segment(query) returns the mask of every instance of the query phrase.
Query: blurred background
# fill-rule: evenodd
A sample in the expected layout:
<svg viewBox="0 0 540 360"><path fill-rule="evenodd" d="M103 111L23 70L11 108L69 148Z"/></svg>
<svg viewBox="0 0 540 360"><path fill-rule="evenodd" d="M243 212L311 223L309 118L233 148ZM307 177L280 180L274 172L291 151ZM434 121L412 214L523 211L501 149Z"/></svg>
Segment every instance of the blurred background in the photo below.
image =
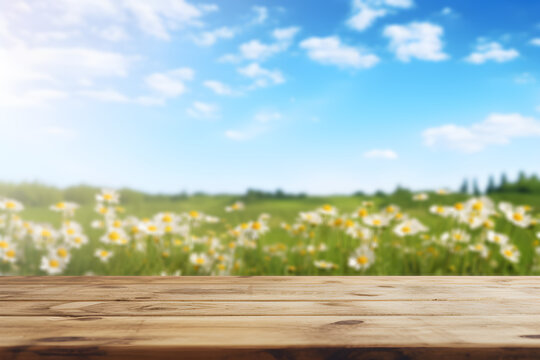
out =
<svg viewBox="0 0 540 360"><path fill-rule="evenodd" d="M89 236L89 252L74 255L79 264L58 261L58 270L79 274L91 269L102 273L153 274L162 271L172 273L192 255L218 249L200 247L193 236L241 243L236 226L274 227L256 250L284 241L286 262L266 268L227 265L225 272L243 274L345 272L354 243L315 225L346 230L343 226L378 226L357 218L359 209L383 216L387 233L369 233L369 255L381 238L393 245L392 227L417 217L433 231L416 239L413 248L387 251L395 266L375 262L375 267L359 267L378 274L433 273L534 273L538 208L540 204L540 70L540 2L525 0L336 0L332 1L90 0L0 0L0 236L10 240L0 247L0 272L50 273L51 267L38 268L39 261L72 238L62 233L67 221L77 221ZM403 258L404 254L427 250L423 241L439 240L454 227L474 224L472 242L485 244L489 231L511 232L503 218L518 227L512 256L491 248L496 257L486 258L482 266L472 261L458 264L461 254L444 246L447 260L415 263ZM103 231L111 231L112 218L121 221L120 228L135 228L161 239L155 254L168 253L172 260L154 256L156 266L107 269L93 264ZM219 226L166 235L156 214L179 212L178 224L193 226L191 210L218 216ZM41 221L59 229L49 245L40 243L34 255L6 256L15 239L34 234ZM318 261L331 261L337 267L293 260L309 246L318 246L328 240L333 254L313 256ZM191 247L187 251L170 252L174 234ZM95 197L103 188L121 198L112 202ZM523 257L515 268L506 265L519 248ZM242 255L238 259L258 263L262 255ZM156 223L161 232L143 231L148 221ZM453 221L442 224L433 215L449 215ZM456 207L452 210L430 211L432 206ZM216 260L207 272L215 272L220 262ZM193 273L195 268L183 265L182 272ZM97 217L103 220L101 225L89 226ZM132 234L133 247L142 240ZM400 209L384 215L384 208ZM113 262L126 263L120 255ZM238 209L226 210L239 201ZM511 202L515 208L498 204Z"/></svg>

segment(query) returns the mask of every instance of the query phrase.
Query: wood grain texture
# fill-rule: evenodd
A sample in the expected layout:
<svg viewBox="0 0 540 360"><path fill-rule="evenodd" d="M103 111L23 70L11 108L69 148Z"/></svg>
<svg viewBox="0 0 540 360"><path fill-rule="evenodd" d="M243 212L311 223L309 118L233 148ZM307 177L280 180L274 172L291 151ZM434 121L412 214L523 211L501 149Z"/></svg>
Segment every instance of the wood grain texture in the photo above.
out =
<svg viewBox="0 0 540 360"><path fill-rule="evenodd" d="M427 358L540 359L540 278L536 277L1 277L0 282L0 359L59 359L74 358L97 359L113 358L120 359L350 359L423 359Z"/></svg>

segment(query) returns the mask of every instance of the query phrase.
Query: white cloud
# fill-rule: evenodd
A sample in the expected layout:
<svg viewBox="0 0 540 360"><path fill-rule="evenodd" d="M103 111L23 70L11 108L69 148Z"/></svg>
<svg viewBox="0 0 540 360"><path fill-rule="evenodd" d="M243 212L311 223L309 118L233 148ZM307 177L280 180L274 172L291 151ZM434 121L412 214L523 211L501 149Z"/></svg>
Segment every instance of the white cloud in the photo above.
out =
<svg viewBox="0 0 540 360"><path fill-rule="evenodd" d="M129 37L124 28L120 26L113 25L101 29L101 28L95 30L95 31L98 35L99 36L104 39L113 42L119 42L128 39Z"/></svg>
<svg viewBox="0 0 540 360"><path fill-rule="evenodd" d="M228 62L236 62L242 59L262 61L270 57L271 56L284 51L288 49L293 39L300 29L299 27L291 26L293 27L281 28L275 28L271 35L277 40L274 42L269 44L263 43L260 40L256 39L244 43L239 46L239 55L229 54L221 57L221 61Z"/></svg>
<svg viewBox="0 0 540 360"><path fill-rule="evenodd" d="M258 40L251 40L251 41L241 44L239 48L241 56L246 59L251 60L262 60L271 56L281 51L281 47L277 44L266 44L262 43Z"/></svg>
<svg viewBox="0 0 540 360"><path fill-rule="evenodd" d="M268 10L266 7L262 6L253 6L252 9L255 13L255 17L252 22L252 23L257 24L261 24L265 22L268 17Z"/></svg>
<svg viewBox="0 0 540 360"><path fill-rule="evenodd" d="M280 41L285 41L292 40L295 36L300 30L300 28L295 26L290 26L292 27L282 28L278 28L273 31L272 34L274 38Z"/></svg>
<svg viewBox="0 0 540 360"><path fill-rule="evenodd" d="M514 81L518 84L531 84L536 82L536 78L532 74L528 73L522 73L514 78Z"/></svg>
<svg viewBox="0 0 540 360"><path fill-rule="evenodd" d="M444 15L448 16L453 14L454 12L452 8L448 7L444 7L441 11L441 14Z"/></svg>
<svg viewBox="0 0 540 360"><path fill-rule="evenodd" d="M235 32L233 29L226 27L222 27L211 31L207 31L200 34L194 37L193 39L195 43L201 46L210 46L216 43L220 39L230 39L235 36Z"/></svg>
<svg viewBox="0 0 540 360"><path fill-rule="evenodd" d="M123 1L113 0L64 0L53 2L45 2L37 0L29 1L29 11L24 12L25 23L34 22L34 18L39 17L38 26L43 26L69 28L79 28L83 29L90 24L100 23L105 27L128 23L136 26L143 32L151 36L164 40L170 40L171 32L186 26L196 26L201 25L201 19L206 12L215 11L217 7L208 5L196 6L184 0L158 0L154 1L140 0L127 0ZM7 11L16 10L14 5L18 2L13 1L8 7ZM44 29L35 28L40 32ZM118 34L111 37L117 38Z"/></svg>
<svg viewBox="0 0 540 360"><path fill-rule="evenodd" d="M257 63L252 63L244 67L238 68L237 70L241 75L245 76L254 80L253 87L265 87L271 84L277 85L286 82L282 74L279 70L270 70L262 67Z"/></svg>
<svg viewBox="0 0 540 360"><path fill-rule="evenodd" d="M367 151L362 155L366 158L373 159L382 159L393 160L398 158L398 156L396 152L392 150L388 149L372 149L374 150Z"/></svg>
<svg viewBox="0 0 540 360"><path fill-rule="evenodd" d="M336 65L340 67L369 68L377 64L380 58L373 54L365 53L359 49L341 43L339 37L335 36L330 37L312 37L304 40L300 43L300 47L306 49L310 58L315 61L325 64Z"/></svg>
<svg viewBox="0 0 540 360"><path fill-rule="evenodd" d="M115 90L109 89L104 90L84 90L79 92L80 95L104 102L123 103L131 102L130 101L129 97Z"/></svg>
<svg viewBox="0 0 540 360"><path fill-rule="evenodd" d="M204 86L210 89L215 93L219 95L234 95L235 93L229 86L218 81L212 80L208 80L203 83Z"/></svg>
<svg viewBox="0 0 540 360"><path fill-rule="evenodd" d="M81 47L68 48L46 47L29 48L25 47L8 48L0 50L0 103L4 105L13 102L21 105L26 104L31 105L37 102L40 103L48 99L55 100L59 98L50 96L36 96L35 91L53 86L57 91L66 92L68 88L85 83L91 83L95 78L125 77L131 65L137 58L119 53L97 50Z"/></svg>
<svg viewBox="0 0 540 360"><path fill-rule="evenodd" d="M354 14L347 22L348 26L359 31L362 31L368 28L379 18L386 16L391 13L395 12L395 8L407 9L413 6L414 4L412 0L353 0L352 5Z"/></svg>
<svg viewBox="0 0 540 360"><path fill-rule="evenodd" d="M467 153L471 153L480 151L491 145L502 145L510 143L512 139L528 137L540 137L540 121L530 117L526 117L517 113L509 114L503 114L493 113L487 117L484 121L467 126L460 126L453 124L449 124L438 127L430 128L426 129L422 134L426 146L433 147L439 147L457 150Z"/></svg>
<svg viewBox="0 0 540 360"><path fill-rule="evenodd" d="M464 59L468 62L475 64L482 64L486 62L491 60L499 63L504 62L510 61L514 59L519 56L519 52L514 49L504 49L499 43L495 42L488 43L478 44L474 52Z"/></svg>
<svg viewBox="0 0 540 360"><path fill-rule="evenodd" d="M187 109L188 115L195 118L201 118L210 119L218 117L218 113L219 109L216 105L197 101L195 101L190 108Z"/></svg>
<svg viewBox="0 0 540 360"><path fill-rule="evenodd" d="M443 52L443 43L441 39L443 32L443 28L437 25L427 22L414 22L407 25L390 25L385 27L383 34L390 39L390 49L395 53L397 58L402 61L407 62L414 58L429 61L440 61L448 59L448 55Z"/></svg>
<svg viewBox="0 0 540 360"><path fill-rule="evenodd" d="M530 44L536 46L540 46L540 38L534 38L530 40Z"/></svg>
<svg viewBox="0 0 540 360"><path fill-rule="evenodd" d="M166 97L176 97L186 92L187 88L184 83L185 80L192 80L194 76L194 71L189 68L177 68L179 69L172 70L165 73L155 73L148 76L145 80L148 86L162 95Z"/></svg>

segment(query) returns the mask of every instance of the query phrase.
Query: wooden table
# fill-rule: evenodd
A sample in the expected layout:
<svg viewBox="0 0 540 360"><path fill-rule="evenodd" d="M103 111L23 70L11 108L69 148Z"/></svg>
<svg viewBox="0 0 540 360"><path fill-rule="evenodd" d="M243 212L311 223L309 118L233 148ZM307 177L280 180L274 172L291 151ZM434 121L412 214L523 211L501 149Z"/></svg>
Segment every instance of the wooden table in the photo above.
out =
<svg viewBox="0 0 540 360"><path fill-rule="evenodd" d="M344 359L475 358L486 359L509 358L540 358L540 277L2 277L0 281L0 359L59 359L78 358L93 359L116 358L143 359Z"/></svg>

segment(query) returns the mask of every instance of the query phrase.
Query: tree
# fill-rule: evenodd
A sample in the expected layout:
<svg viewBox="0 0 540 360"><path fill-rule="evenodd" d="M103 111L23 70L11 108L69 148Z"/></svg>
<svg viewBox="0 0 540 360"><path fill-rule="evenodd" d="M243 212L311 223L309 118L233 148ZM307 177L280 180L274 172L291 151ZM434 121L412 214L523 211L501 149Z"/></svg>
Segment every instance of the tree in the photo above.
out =
<svg viewBox="0 0 540 360"><path fill-rule="evenodd" d="M494 177L492 176L490 176L488 182L487 188L486 189L486 193L489 194L493 193L496 191L496 187Z"/></svg>
<svg viewBox="0 0 540 360"><path fill-rule="evenodd" d="M476 197L477 196L481 195L481 192L478 185L477 179L474 179L473 184L473 193Z"/></svg>
<svg viewBox="0 0 540 360"><path fill-rule="evenodd" d="M464 194L468 194L469 190L469 186L468 181L467 179L464 179L460 188L460 193Z"/></svg>

